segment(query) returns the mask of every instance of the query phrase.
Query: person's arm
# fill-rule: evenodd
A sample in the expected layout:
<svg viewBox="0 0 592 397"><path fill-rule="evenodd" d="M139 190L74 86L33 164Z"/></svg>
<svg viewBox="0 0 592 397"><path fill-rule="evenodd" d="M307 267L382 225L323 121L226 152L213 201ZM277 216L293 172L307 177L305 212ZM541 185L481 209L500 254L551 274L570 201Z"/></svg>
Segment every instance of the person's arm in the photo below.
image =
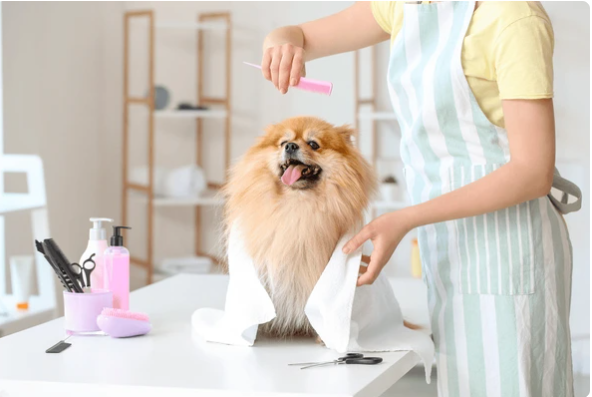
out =
<svg viewBox="0 0 592 397"><path fill-rule="evenodd" d="M352 252L368 240L372 240L374 247L367 270L358 280L358 285L371 284L388 261L402 238L412 229L424 225L479 215L495 211L546 195L550 191L553 179L555 159L555 130L552 98L539 100L506 100L502 102L510 150L510 161L495 171L480 179L461 188L421 204L383 215L367 225L343 247L345 253Z"/></svg>
<svg viewBox="0 0 592 397"><path fill-rule="evenodd" d="M265 39L263 45L262 72L264 77L272 82L281 93L286 93L289 86L297 85L301 76L304 76L304 63L314 59L359 49L387 40L390 36L377 23L372 14L370 2L362 1L355 4L340 12L321 19L294 26L287 26L273 30Z"/></svg>

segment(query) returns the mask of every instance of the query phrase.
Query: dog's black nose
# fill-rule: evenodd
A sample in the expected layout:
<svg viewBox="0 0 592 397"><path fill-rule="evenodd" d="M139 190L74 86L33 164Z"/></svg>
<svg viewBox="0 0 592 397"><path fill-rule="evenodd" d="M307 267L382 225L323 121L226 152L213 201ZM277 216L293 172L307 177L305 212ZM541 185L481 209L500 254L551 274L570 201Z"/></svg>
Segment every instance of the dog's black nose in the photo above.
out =
<svg viewBox="0 0 592 397"><path fill-rule="evenodd" d="M299 149L299 146L297 144L293 143L287 143L285 147L285 151L289 154L293 154L295 152Z"/></svg>

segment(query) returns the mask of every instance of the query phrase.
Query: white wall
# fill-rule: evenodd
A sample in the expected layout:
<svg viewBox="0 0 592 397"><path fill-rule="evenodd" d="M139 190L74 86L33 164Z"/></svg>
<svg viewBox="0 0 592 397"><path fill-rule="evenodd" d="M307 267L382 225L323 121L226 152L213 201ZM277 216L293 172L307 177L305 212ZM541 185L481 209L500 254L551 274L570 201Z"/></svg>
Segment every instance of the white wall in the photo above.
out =
<svg viewBox="0 0 592 397"><path fill-rule="evenodd" d="M50 226L53 236L70 260L77 261L84 250L88 239L89 217L107 213L118 216L120 184L111 185L108 193L99 181L110 178L104 164L111 161L118 162L121 155L102 146L104 131L111 131L120 136L120 122L114 126L107 123L115 112L121 113L115 105L120 99L120 63L109 58L105 46L108 42L105 32L118 31L108 25L111 16L115 15L116 26L121 26L121 6L116 3L78 2L14 2L3 4L2 34L4 98L4 152L11 153L40 155L44 162ZM33 244L28 213L13 213L6 216L7 256L32 253ZM112 89L118 90L111 104L105 102ZM105 74L113 70L113 65L118 70L113 81ZM15 185L21 186L23 181L15 181Z"/></svg>

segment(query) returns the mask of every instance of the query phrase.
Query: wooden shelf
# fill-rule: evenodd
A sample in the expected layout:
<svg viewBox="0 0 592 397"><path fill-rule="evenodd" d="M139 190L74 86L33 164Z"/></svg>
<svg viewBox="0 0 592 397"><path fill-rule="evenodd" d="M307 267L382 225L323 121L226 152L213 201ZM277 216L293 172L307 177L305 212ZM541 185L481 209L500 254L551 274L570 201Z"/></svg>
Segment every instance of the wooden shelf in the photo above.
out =
<svg viewBox="0 0 592 397"><path fill-rule="evenodd" d="M154 115L158 118L189 118L193 119L198 118L223 118L227 117L228 113L226 110L222 109L195 110L176 110L160 110L154 111Z"/></svg>
<svg viewBox="0 0 592 397"><path fill-rule="evenodd" d="M228 25L226 23L216 22L204 22L200 23L194 22L187 22L165 21L160 22L156 22L155 27L165 29L179 29L202 30L224 30L228 29Z"/></svg>
<svg viewBox="0 0 592 397"><path fill-rule="evenodd" d="M159 198L155 197L153 201L154 206L164 207L179 206L220 206L224 204L224 200L216 195L214 192L209 192L199 197L183 198L164 198L166 197Z"/></svg>
<svg viewBox="0 0 592 397"><path fill-rule="evenodd" d="M203 206L215 207L223 204L222 200L213 194L199 197L185 198L169 198L154 196L154 181L151 177L146 185L134 183L129 180L128 167L128 159L130 155L129 111L130 105L140 104L148 107L146 129L148 170L154 170L157 147L155 140L155 129L156 119L182 119L195 121L195 164L203 169L204 140L211 135L204 136L204 126L203 119L219 119L216 128L221 130L224 143L222 157L226 171L231 165L231 99L232 31L231 13L227 12L199 13L195 22L155 21L155 12L151 10L126 11L125 18L123 43L124 55L123 151L122 172L123 176L122 219L124 224L128 224L128 199L143 200L146 204L146 216L147 223L145 260L133 256L133 262L147 269L147 284L152 283L155 238L154 233L154 207L194 206L194 251L196 256L200 256L202 252L201 248L202 220L201 211ZM158 110L154 109L155 65L155 38L157 29L178 29L193 30L197 36L196 49L196 104L208 105L209 109L199 110L190 110L168 109ZM130 48L130 35L131 21L137 18L147 19L146 34L148 40L147 81L149 97L138 97L130 96L128 84L130 79L130 60L132 52ZM208 48L224 52L224 61L213 71L223 74L225 90L222 95L215 97L206 96L203 82L210 79L211 68L205 68L204 62L209 59ZM218 42L215 47L205 45L206 36ZM213 30L218 31L222 34L211 35L206 32ZM212 184L208 184L208 188L213 188Z"/></svg>

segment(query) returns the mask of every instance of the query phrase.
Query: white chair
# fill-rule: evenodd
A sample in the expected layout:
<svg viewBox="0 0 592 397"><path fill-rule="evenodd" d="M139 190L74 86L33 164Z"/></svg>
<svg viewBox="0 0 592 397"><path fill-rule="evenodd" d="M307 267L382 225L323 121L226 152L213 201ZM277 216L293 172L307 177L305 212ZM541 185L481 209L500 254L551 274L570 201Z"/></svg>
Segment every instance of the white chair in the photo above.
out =
<svg viewBox="0 0 592 397"><path fill-rule="evenodd" d="M43 167L40 157L34 155L0 154L0 299L8 314L0 317L0 336L15 332L47 321L55 317L57 297L54 272L41 254L36 251L34 241L30 242L35 255L35 259L38 285L38 295L31 296L28 311L17 311L15 299L6 293L6 280L5 221L4 214L17 211L28 211L31 215L33 238L40 241L50 237ZM5 173L26 173L28 191L24 193L4 193L3 181Z"/></svg>

